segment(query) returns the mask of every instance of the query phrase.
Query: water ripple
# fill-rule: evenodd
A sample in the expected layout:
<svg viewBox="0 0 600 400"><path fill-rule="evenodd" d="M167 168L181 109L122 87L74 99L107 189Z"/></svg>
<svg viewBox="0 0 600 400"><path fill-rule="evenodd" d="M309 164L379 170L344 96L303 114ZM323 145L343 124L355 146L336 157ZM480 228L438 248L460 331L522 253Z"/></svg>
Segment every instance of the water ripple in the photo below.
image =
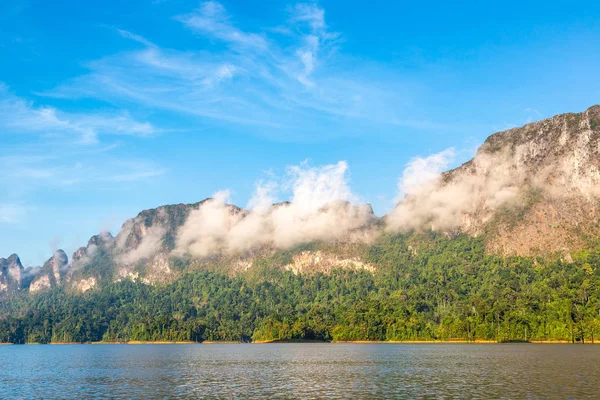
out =
<svg viewBox="0 0 600 400"><path fill-rule="evenodd" d="M0 377L0 398L100 398L131 399L199 398L330 399L363 398L376 399L399 398L470 399L509 398L538 399L597 398L597 390L600 386L600 346L574 345L475 345L317 344L291 344L241 345L135 345L1 346L0 351L2 362Z"/></svg>

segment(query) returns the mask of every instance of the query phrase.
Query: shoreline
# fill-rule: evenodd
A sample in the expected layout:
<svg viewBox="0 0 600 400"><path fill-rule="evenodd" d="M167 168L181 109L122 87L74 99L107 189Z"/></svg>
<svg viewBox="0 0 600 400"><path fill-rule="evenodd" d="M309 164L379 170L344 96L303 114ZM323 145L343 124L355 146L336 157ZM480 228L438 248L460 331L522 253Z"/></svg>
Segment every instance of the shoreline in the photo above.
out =
<svg viewBox="0 0 600 400"><path fill-rule="evenodd" d="M129 341L125 344L135 345L146 344L197 344L197 342L189 341L137 341L133 340L135 341Z"/></svg>
<svg viewBox="0 0 600 400"><path fill-rule="evenodd" d="M506 341L484 340L472 340L470 341L457 339L447 340L417 340L389 341L364 340L338 341L302 340L301 339L287 340L275 340L257 340L250 342L226 341L205 341L201 342L187 341L139 341L135 340L119 342L113 341L81 342L51 342L45 344L54 345L193 345L200 345L204 344L208 345L221 344L326 344L460 344L545 344L580 344L589 345L600 344L598 341L592 342L573 342L566 340L533 340L529 341L519 340ZM0 346L17 345L13 343L0 342ZM30 342L32 343L23 343L26 345L43 345L44 343Z"/></svg>
<svg viewBox="0 0 600 400"><path fill-rule="evenodd" d="M340 344L586 344L600 344L598 341L581 343L582 342L577 342L573 343L567 340L530 340L532 341L516 340L499 341L493 340L484 340L482 339L474 340L450 339L448 340L404 340L400 341L392 340L387 341L367 340L330 341L304 340L259 340L251 342L253 344L266 344L289 343L317 343Z"/></svg>
<svg viewBox="0 0 600 400"><path fill-rule="evenodd" d="M250 343L253 344L270 344L285 343L289 344L298 343L302 344L317 343L334 343L336 342L331 342L319 340L313 340L295 339L285 340L277 339L274 339L270 340L255 340Z"/></svg>
<svg viewBox="0 0 600 400"><path fill-rule="evenodd" d="M393 341L367 341L363 340L351 341L332 341L331 343L365 344L586 344L600 344L598 341L592 342L574 342L567 340L508 340L504 341L488 340L464 340L454 339L452 340L415 340Z"/></svg>

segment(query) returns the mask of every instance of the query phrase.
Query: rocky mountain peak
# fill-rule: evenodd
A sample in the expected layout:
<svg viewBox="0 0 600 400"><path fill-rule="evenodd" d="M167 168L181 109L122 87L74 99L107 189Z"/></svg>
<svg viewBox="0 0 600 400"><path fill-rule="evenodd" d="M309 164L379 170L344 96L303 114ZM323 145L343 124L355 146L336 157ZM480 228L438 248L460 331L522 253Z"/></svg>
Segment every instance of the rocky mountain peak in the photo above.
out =
<svg viewBox="0 0 600 400"><path fill-rule="evenodd" d="M18 267L22 268L21 260L17 254L13 253L6 259L0 259L0 264L1 262L1 260L5 260L6 265L20 266Z"/></svg>
<svg viewBox="0 0 600 400"><path fill-rule="evenodd" d="M62 249L58 249L55 253L51 258L47 260L42 269L47 269L52 272L56 282L60 282L61 278L63 278L67 273L69 269L68 257Z"/></svg>
<svg viewBox="0 0 600 400"><path fill-rule="evenodd" d="M61 249L59 249L45 262L41 268L36 271L32 270L30 273L30 284L28 285L30 292L37 292L56 287L65 281L65 278L70 270L70 266L68 262L68 258L65 252Z"/></svg>
<svg viewBox="0 0 600 400"><path fill-rule="evenodd" d="M18 255L17 254L13 254L6 258L0 258L0 293L13 291L21 289L25 275L25 271Z"/></svg>
<svg viewBox="0 0 600 400"><path fill-rule="evenodd" d="M16 253L0 260L0 293L28 287L33 292L63 285L82 291L88 290L103 282L125 279L140 279L147 283L168 282L187 268L219 268L230 273L245 271L272 258L287 260L282 267L297 271L328 271L337 266L370 269L361 259L361 251L386 230L406 233L431 229L448 233L484 236L488 252L503 255L546 255L557 252L569 257L570 253L585 246L588 239L600 237L600 106L596 105L581 113L567 113L494 134L487 138L471 160L420 187L383 219L377 218L369 204L356 205L343 201L314 206L281 202L254 211L223 203L224 199L208 198L196 203L167 205L145 210L125 222L115 237L107 232L92 236L86 245L74 252L70 263L64 251L58 250L43 266L24 270ZM325 244L319 249L301 247L313 243Z"/></svg>
<svg viewBox="0 0 600 400"><path fill-rule="evenodd" d="M111 243L114 238L110 232L100 232L102 233L92 236L88 241L87 247L88 246L104 246Z"/></svg>
<svg viewBox="0 0 600 400"><path fill-rule="evenodd" d="M401 206L403 216L422 215L417 224L424 224L444 230L456 230L472 235L487 235L488 250L499 254L542 255L558 251L566 254L584 245L585 237L598 235L598 200L600 196L600 106L594 106L581 113L567 113L491 135L478 150L474 158L456 169L444 173L439 183L420 193L412 204ZM427 212L431 209L441 210L438 214Z"/></svg>
<svg viewBox="0 0 600 400"><path fill-rule="evenodd" d="M190 204L181 204L167 205L141 211L136 217L127 220L122 226L116 238L116 247L121 252L126 252L137 248L141 243L143 239L149 235L161 236L159 245L166 249L170 249L174 246L176 231L186 220L191 210L195 209L210 199L206 199L199 202Z"/></svg>

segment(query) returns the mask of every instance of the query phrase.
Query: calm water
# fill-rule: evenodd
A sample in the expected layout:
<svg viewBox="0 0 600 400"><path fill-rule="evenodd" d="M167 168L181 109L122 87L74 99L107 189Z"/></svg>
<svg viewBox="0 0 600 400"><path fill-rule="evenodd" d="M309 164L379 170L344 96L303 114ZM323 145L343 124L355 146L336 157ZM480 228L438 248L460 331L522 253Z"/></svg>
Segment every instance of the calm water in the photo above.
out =
<svg viewBox="0 0 600 400"><path fill-rule="evenodd" d="M453 345L339 344L279 344L257 345L120 345L0 346L0 399L29 398L300 398L551 398L600 398L600 345Z"/></svg>

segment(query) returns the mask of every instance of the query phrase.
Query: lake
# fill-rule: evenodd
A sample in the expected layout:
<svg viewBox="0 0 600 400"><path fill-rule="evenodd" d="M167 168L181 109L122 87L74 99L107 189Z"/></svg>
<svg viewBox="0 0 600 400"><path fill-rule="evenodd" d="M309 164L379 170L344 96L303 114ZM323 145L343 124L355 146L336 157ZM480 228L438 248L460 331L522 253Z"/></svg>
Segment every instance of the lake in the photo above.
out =
<svg viewBox="0 0 600 400"><path fill-rule="evenodd" d="M170 398L366 398L372 399L397 398L598 398L600 389L600 345L520 344L296 344L128 345L22 345L0 346L0 398L143 398L147 399Z"/></svg>

